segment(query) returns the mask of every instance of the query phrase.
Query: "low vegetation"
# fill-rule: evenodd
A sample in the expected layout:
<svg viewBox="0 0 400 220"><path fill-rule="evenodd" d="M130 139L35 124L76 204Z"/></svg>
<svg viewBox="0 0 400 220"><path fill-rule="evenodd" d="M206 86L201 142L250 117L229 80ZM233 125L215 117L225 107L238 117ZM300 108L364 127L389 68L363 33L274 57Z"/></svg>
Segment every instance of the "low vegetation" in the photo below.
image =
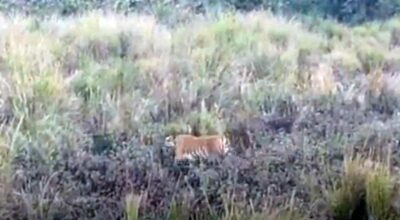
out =
<svg viewBox="0 0 400 220"><path fill-rule="evenodd" d="M373 22L351 27L328 20L298 21L259 11L255 12L228 12L215 15L188 14L173 25L165 25L157 17L140 14L121 15L112 13L90 12L78 16L41 19L30 16L0 16L0 214L7 219L142 219L147 218L196 219L358 219L362 216L377 219L399 219L398 182L400 119L399 33L400 19L395 17L385 22ZM231 141L234 153L226 157L191 163L174 161L173 151L163 146L164 137L178 133L207 134L224 133Z"/></svg>

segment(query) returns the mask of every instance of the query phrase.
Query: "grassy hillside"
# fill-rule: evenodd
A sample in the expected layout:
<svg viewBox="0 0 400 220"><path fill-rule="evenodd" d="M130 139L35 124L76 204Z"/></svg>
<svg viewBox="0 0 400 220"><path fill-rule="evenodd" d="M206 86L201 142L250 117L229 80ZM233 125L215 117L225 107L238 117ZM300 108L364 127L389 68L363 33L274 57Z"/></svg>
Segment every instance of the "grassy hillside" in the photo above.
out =
<svg viewBox="0 0 400 220"><path fill-rule="evenodd" d="M394 18L384 23L370 23L351 28L328 20L299 21L270 15L266 12L240 13L227 13L217 16L187 14L172 26L164 26L151 16L103 14L93 12L78 17L39 19L31 17L0 17L0 170L0 214L15 219L74 219L78 218L113 219L120 217L155 216L173 219L185 219L189 215L202 219L311 219L347 219L364 214L379 219L398 218L397 168L399 164L400 108L400 18ZM172 151L162 145L165 135L190 132L197 135L223 133L230 139L234 150L233 155L200 164L174 163Z"/></svg>

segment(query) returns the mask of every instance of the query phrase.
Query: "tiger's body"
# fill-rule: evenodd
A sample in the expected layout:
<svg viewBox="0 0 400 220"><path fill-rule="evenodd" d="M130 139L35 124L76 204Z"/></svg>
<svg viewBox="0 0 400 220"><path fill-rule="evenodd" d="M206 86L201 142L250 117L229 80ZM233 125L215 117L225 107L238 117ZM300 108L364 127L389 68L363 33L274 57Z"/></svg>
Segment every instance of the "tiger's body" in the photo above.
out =
<svg viewBox="0 0 400 220"><path fill-rule="evenodd" d="M212 155L223 155L229 152L229 140L225 136L221 135L211 135L198 137L190 135L179 135L174 138L170 136L165 139L165 145L169 147L175 147L175 160L185 160L183 159L193 160L197 157L206 158Z"/></svg>

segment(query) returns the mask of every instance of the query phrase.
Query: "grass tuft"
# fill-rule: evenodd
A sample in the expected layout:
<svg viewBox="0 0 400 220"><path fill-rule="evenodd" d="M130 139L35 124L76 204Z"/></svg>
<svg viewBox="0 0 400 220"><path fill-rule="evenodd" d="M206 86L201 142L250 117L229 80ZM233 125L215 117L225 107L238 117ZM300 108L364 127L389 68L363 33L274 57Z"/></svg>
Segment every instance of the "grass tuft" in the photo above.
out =
<svg viewBox="0 0 400 220"><path fill-rule="evenodd" d="M363 199L365 195L366 169L362 165L361 160L356 160L352 161L350 160L346 160L344 166L344 172L342 177L340 181L340 186L333 191L331 195L331 206L333 214L336 219L348 219L352 216L359 204L361 204Z"/></svg>
<svg viewBox="0 0 400 220"><path fill-rule="evenodd" d="M391 175L387 167L383 166L379 164L375 164L375 165L371 167L373 169L367 174L366 185L366 200L368 211L373 218L378 220L389 219L396 219L394 214L391 209L392 203L392 197L395 192L395 184Z"/></svg>
<svg viewBox="0 0 400 220"><path fill-rule="evenodd" d="M344 169L344 175L341 180L340 185L331 195L331 205L334 216L338 219L347 219L357 215L362 216L369 216L375 219L396 219L396 215L393 211L392 207L393 203L393 197L396 192L396 184L387 166L381 163L377 163L368 159L364 160L358 158L354 160L347 160Z"/></svg>
<svg viewBox="0 0 400 220"><path fill-rule="evenodd" d="M125 207L127 220L138 220L139 218L139 211L141 199L141 196L133 194L134 193L130 193L126 196L125 201Z"/></svg>

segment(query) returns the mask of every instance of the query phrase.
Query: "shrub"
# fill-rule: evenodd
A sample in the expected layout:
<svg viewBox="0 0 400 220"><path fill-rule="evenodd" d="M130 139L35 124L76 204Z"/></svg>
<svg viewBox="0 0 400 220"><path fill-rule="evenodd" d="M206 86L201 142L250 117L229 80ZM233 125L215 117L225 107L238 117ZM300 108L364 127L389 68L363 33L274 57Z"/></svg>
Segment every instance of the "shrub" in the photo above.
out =
<svg viewBox="0 0 400 220"><path fill-rule="evenodd" d="M198 111L194 111L188 116L189 118L189 123L192 128L194 134L202 135L223 134L225 130L224 124L217 112L210 112L207 110L204 102L202 102L201 109Z"/></svg>
<svg viewBox="0 0 400 220"><path fill-rule="evenodd" d="M366 46L365 45L361 47L360 48L357 53L358 58L362 64L362 68L363 72L367 74L372 72L378 70L382 69L384 63L385 57L385 52L383 51L377 50L377 48Z"/></svg>

